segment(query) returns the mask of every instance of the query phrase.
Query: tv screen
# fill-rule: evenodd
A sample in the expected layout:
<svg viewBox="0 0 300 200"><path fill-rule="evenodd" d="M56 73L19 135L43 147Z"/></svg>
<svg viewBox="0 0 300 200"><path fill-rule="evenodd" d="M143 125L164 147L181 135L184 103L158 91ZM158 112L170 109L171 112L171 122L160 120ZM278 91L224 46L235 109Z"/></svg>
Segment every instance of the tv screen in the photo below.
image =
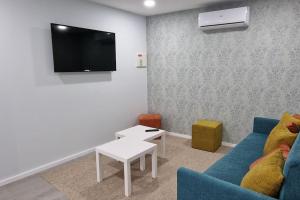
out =
<svg viewBox="0 0 300 200"><path fill-rule="evenodd" d="M54 72L79 72L102 71L116 71L116 60L115 37L115 33L93 30L51 23L52 43L53 50L54 68Z"/></svg>

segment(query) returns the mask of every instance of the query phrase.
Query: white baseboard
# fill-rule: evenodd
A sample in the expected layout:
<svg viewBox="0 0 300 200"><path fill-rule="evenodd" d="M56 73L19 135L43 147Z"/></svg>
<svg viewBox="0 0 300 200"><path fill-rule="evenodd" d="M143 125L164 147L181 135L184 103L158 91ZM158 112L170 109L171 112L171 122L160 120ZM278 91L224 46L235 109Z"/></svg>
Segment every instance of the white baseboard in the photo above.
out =
<svg viewBox="0 0 300 200"><path fill-rule="evenodd" d="M168 132L168 136L169 135L182 138L188 139L192 139L191 135L181 134L180 133Z"/></svg>
<svg viewBox="0 0 300 200"><path fill-rule="evenodd" d="M222 144L223 146L232 147L232 148L236 146L236 144L226 142L222 142Z"/></svg>
<svg viewBox="0 0 300 200"><path fill-rule="evenodd" d="M95 150L95 146L94 148L92 148L70 155L58 160L54 161L48 163L35 168L21 173L7 178L2 180L0 180L0 187L8 184L19 180L27 177L41 172L54 167L65 163L77 158L81 157L90 153L94 151Z"/></svg>
<svg viewBox="0 0 300 200"><path fill-rule="evenodd" d="M180 133L168 132L168 136L169 135L182 138L188 139L192 139L191 135L181 134ZM223 147L224 146L230 147L234 147L237 145L235 144L226 142L222 142Z"/></svg>

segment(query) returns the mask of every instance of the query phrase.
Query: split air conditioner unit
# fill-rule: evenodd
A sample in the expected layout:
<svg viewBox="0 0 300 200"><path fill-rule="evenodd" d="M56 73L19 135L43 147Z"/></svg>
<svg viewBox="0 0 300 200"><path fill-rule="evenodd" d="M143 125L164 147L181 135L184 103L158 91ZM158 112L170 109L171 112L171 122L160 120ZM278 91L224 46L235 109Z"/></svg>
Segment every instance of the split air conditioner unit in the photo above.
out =
<svg viewBox="0 0 300 200"><path fill-rule="evenodd" d="M208 12L200 13L199 16L198 21L200 29L205 30L211 30L228 28L243 27L248 27L249 25L249 7L239 7L241 8L236 8L217 11Z"/></svg>

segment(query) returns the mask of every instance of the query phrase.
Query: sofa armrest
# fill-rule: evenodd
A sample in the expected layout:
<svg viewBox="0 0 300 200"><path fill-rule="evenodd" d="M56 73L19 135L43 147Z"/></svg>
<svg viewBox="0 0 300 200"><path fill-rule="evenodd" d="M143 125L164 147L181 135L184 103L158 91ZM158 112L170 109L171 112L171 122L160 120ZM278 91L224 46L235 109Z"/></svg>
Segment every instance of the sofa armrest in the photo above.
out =
<svg viewBox="0 0 300 200"><path fill-rule="evenodd" d="M274 127L278 124L279 120L266 118L259 117L255 117L254 120L253 128L253 132L265 134L269 134Z"/></svg>
<svg viewBox="0 0 300 200"><path fill-rule="evenodd" d="M227 200L275 200L275 199L262 194L257 193L240 187L240 186L235 185L205 174L196 172L185 168L179 168L177 172L177 200Z"/></svg>

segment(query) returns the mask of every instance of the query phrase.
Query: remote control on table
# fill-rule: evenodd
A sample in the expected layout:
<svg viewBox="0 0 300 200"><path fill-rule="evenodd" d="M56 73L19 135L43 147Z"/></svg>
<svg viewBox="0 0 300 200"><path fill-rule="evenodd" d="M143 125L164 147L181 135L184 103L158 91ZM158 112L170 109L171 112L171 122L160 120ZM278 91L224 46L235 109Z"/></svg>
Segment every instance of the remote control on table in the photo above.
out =
<svg viewBox="0 0 300 200"><path fill-rule="evenodd" d="M160 130L158 129L147 129L149 130L145 130L145 132L155 132Z"/></svg>

